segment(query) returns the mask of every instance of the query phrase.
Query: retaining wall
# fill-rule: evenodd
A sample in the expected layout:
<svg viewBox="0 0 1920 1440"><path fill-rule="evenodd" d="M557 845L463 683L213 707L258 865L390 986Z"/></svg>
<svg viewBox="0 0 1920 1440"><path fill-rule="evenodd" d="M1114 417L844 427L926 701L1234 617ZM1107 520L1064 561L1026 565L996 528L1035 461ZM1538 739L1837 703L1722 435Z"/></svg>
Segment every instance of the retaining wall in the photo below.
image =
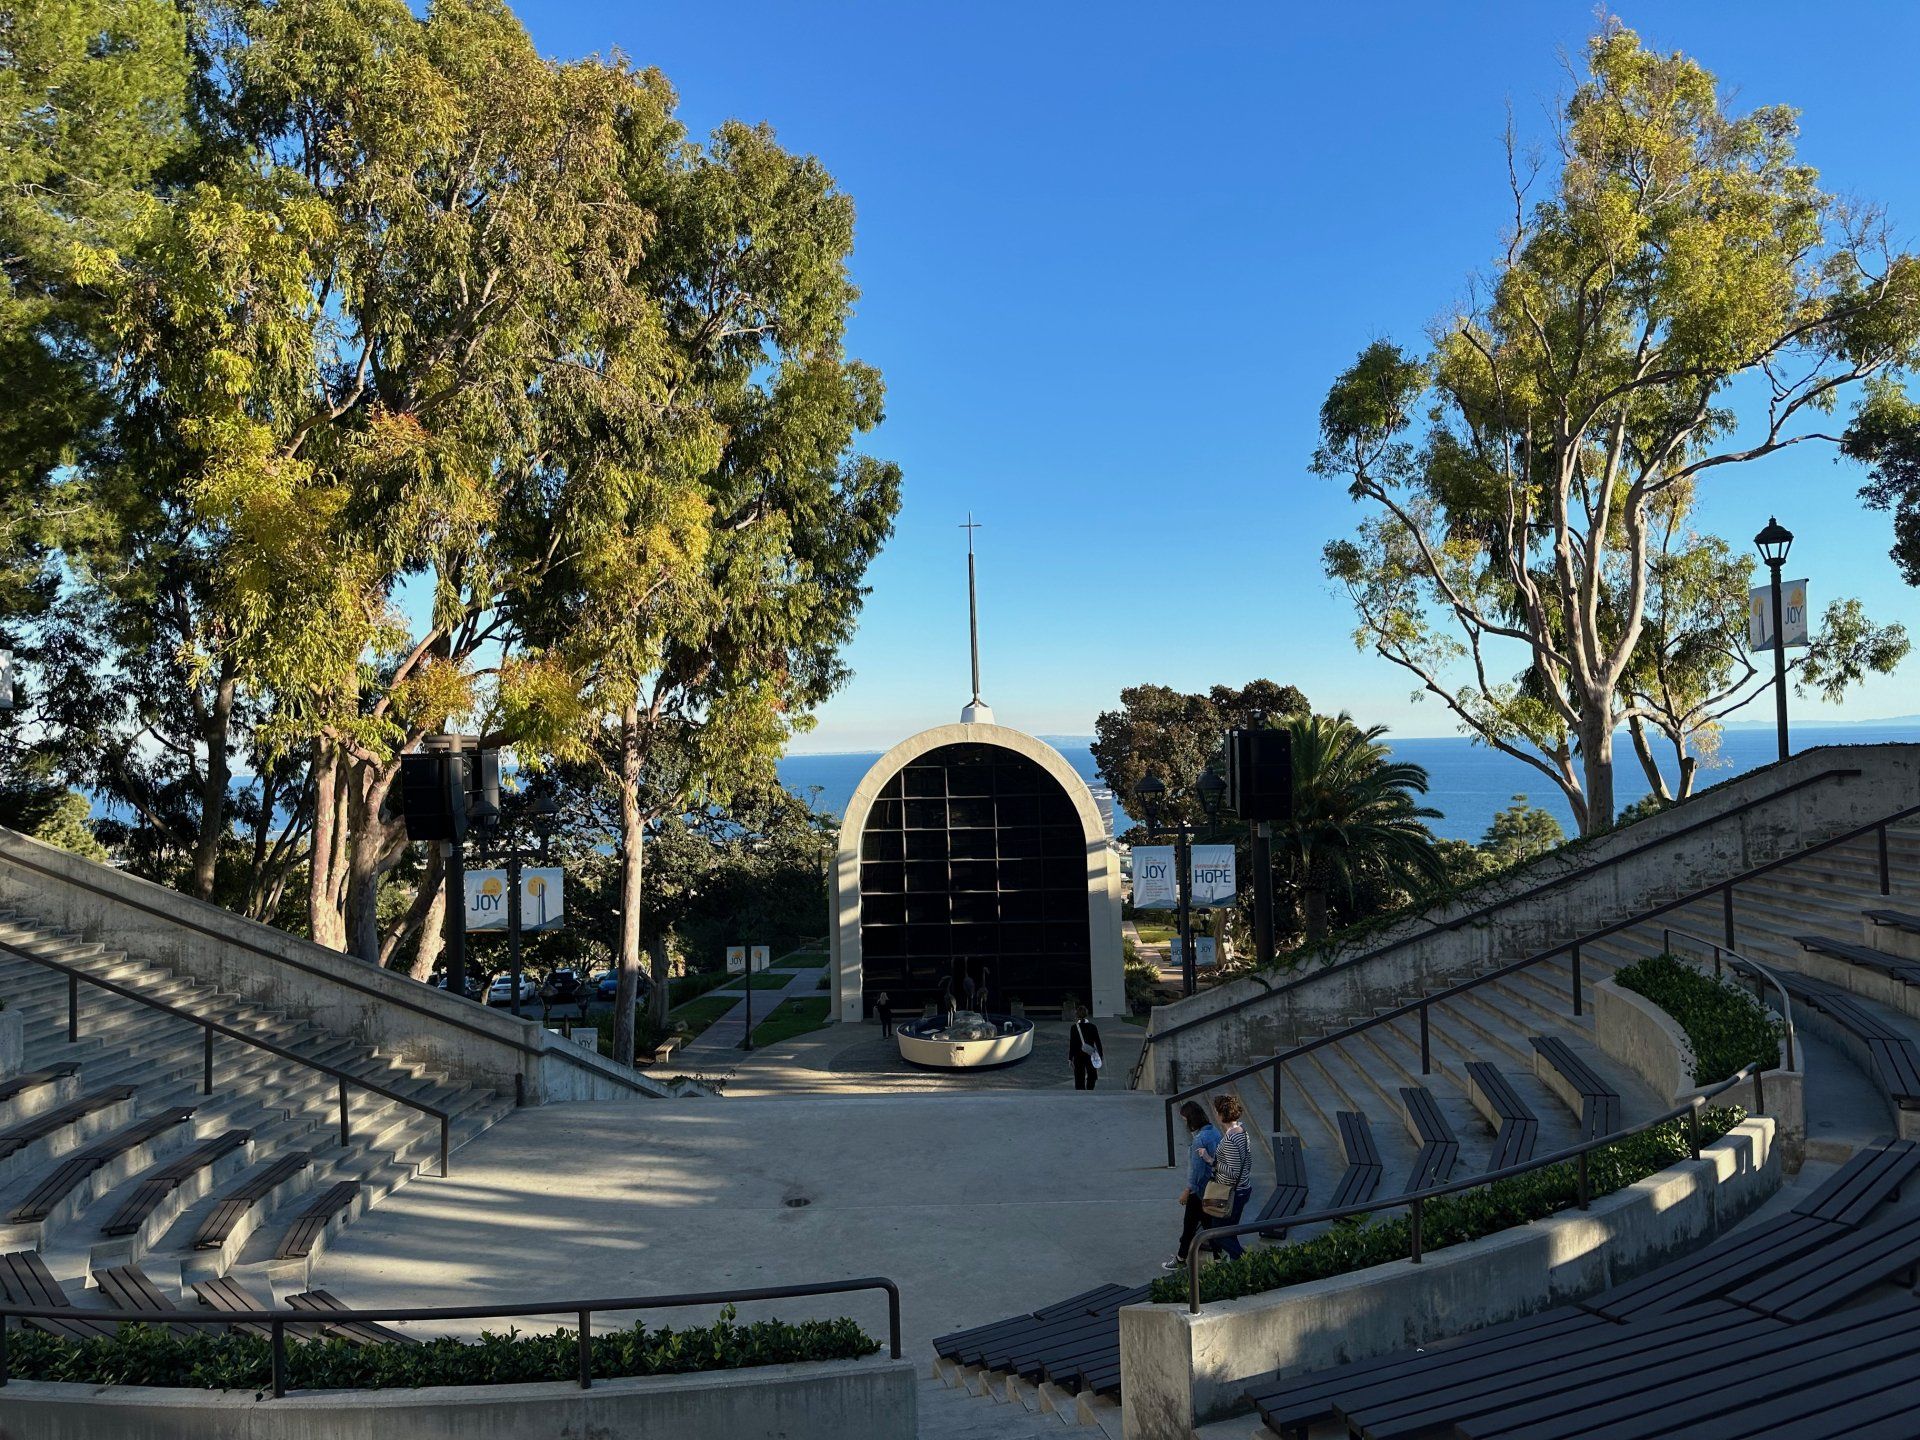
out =
<svg viewBox="0 0 1920 1440"><path fill-rule="evenodd" d="M1262 1294L1206 1304L1196 1316L1183 1304L1148 1304L1120 1310L1124 1434L1128 1440L1189 1440L1194 1427L1245 1409L1244 1390L1254 1379L1324 1370L1523 1316L1594 1294L1689 1251L1747 1213L1779 1187L1780 1171L1770 1118L1753 1117L1691 1159L1577 1210L1428 1253L1419 1265L1405 1260Z"/></svg>
<svg viewBox="0 0 1920 1440"><path fill-rule="evenodd" d="M521 1094L526 1103L643 1098L666 1094L662 1085L547 1032L536 1020L499 1012L203 902L0 828L0 906L17 912L30 923L61 929L186 975L445 1073L456 1081Z"/></svg>
<svg viewBox="0 0 1920 1440"><path fill-rule="evenodd" d="M253 1393L14 1381L0 1388L0 1440L393 1440L609 1440L613 1437L667 1437L683 1440L913 1440L916 1428L916 1378L910 1362L876 1359L594 1382L590 1390L564 1383L291 1394L281 1399L260 1399Z"/></svg>
<svg viewBox="0 0 1920 1440"><path fill-rule="evenodd" d="M1373 933L1303 976L1277 973L1234 980L1154 1010L1148 1037L1253 997L1256 1004L1150 1046L1150 1084L1163 1094L1265 1056L1388 1004L1563 942L1910 804L1920 803L1920 745L1820 746L1722 784L1660 814L1486 883L1456 902ZM1481 921L1443 932L1433 927L1703 822L1706 828L1530 898L1515 898ZM1822 780L1735 816L1736 807L1832 769L1859 769L1859 777ZM1398 949L1376 956L1379 947L1404 939ZM1292 987L1268 996L1273 985Z"/></svg>
<svg viewBox="0 0 1920 1440"><path fill-rule="evenodd" d="M1692 1081L1695 1058L1691 1044L1678 1023L1657 1004L1607 979L1594 986L1595 1042L1605 1054L1630 1068L1657 1091L1667 1105L1684 1104L1705 1089ZM1774 1120L1783 1170L1796 1174L1804 1161L1807 1138L1804 1068L1787 1069L1783 1043L1778 1067L1764 1072L1757 1087L1752 1079L1719 1094L1712 1103L1738 1105L1751 1114L1765 1114Z"/></svg>

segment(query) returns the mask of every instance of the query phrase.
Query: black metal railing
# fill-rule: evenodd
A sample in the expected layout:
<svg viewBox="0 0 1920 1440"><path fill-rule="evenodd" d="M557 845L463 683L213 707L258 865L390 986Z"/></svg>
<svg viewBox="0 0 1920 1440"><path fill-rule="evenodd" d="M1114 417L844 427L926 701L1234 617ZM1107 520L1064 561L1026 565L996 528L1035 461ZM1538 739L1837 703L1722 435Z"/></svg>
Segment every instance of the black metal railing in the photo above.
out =
<svg viewBox="0 0 1920 1440"><path fill-rule="evenodd" d="M1812 844L1580 936L1381 1011L1349 1025L1172 1093L1163 1100L1167 1166L1176 1166L1174 1112L1182 1102L1265 1071L1271 1071L1272 1131L1282 1130L1284 1065L1290 1060L1409 1015L1418 1017L1422 1074L1432 1074L1430 1010L1472 990L1565 955L1569 958L1570 1013L1577 1018L1585 1012L1580 947L1650 923L1669 913L1718 895L1723 898L1724 944L1731 949L1736 939L1735 887L1833 848L1877 833L1880 893L1890 893L1887 828L1920 814L1917 804Z"/></svg>
<svg viewBox="0 0 1920 1440"><path fill-rule="evenodd" d="M1324 976L1364 964L1429 937L1478 923L1499 911L1716 826L1803 789L1831 780L1858 778L1862 773L1858 768L1832 767L1615 854L1562 872L1539 883L1479 907L1300 976L1296 976L1256 994L1146 1036L1130 1075L1129 1088L1136 1088L1154 1044L1260 1004ZM1887 862L1882 844L1883 894ZM1412 916L1405 922L1410 924L1424 917Z"/></svg>
<svg viewBox="0 0 1920 1440"><path fill-rule="evenodd" d="M67 1043L77 1043L80 1037L80 986L82 982L199 1027L203 1033L202 1094L214 1094L215 1036L230 1038L330 1077L337 1082L340 1144L347 1146L352 1138L348 1086L361 1089L433 1117L439 1124L439 1174L443 1177L450 1173L450 1113L380 1082L312 1058L242 1029L144 994L133 988L90 973L79 967L28 952L10 944L0 943L0 953L62 973L67 977Z"/></svg>
<svg viewBox="0 0 1920 1440"><path fill-rule="evenodd" d="M283 1397L287 1389L287 1328L382 1322L437 1322L484 1319L513 1319L553 1315L573 1315L578 1329L579 1388L591 1388L591 1322L596 1314L755 1302L877 1290L887 1294L890 1355L897 1360L902 1355L899 1287L882 1276L851 1280L668 1295L466 1306L335 1308L323 1310L187 1310L137 1311L31 1305L0 1298L0 1387L10 1380L8 1324L11 1319L64 1321L68 1323L169 1325L264 1326L270 1330L273 1397Z"/></svg>
<svg viewBox="0 0 1920 1440"><path fill-rule="evenodd" d="M1571 1161L1575 1167L1577 1209L1584 1211L1590 1207L1589 1154L1621 1140L1682 1118L1687 1120L1689 1154L1694 1161L1700 1158L1699 1114L1708 1101L1757 1074L1757 1067L1746 1066L1732 1076L1691 1097L1687 1103L1638 1124L1521 1163L1442 1184L1350 1206L1332 1208L1289 1217L1283 1223L1272 1218L1234 1225L1202 1228L1189 1248L1187 1263L1190 1313L1200 1313L1200 1278L1203 1250L1222 1240L1282 1228L1291 1229L1402 1207L1409 1208L1410 1262L1423 1263L1422 1226L1426 1202Z"/></svg>

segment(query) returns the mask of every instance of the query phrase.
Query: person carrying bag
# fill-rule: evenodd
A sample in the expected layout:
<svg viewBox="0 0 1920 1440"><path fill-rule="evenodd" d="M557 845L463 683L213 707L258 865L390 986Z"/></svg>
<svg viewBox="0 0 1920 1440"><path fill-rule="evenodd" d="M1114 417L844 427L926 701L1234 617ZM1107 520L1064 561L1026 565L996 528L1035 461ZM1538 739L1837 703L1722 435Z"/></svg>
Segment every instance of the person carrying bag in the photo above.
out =
<svg viewBox="0 0 1920 1440"><path fill-rule="evenodd" d="M1093 1090L1104 1062L1103 1049L1098 1030L1082 1010L1070 1029L1069 1042L1069 1055L1076 1090Z"/></svg>
<svg viewBox="0 0 1920 1440"><path fill-rule="evenodd" d="M1213 1160L1214 1172L1202 1199L1202 1206L1207 1216L1221 1226L1237 1225L1251 1196L1252 1170L1249 1138L1242 1122L1243 1109L1237 1098L1228 1094L1214 1097L1213 1111L1223 1129L1220 1142ZM1217 1254L1226 1258L1237 1258L1244 1252L1239 1236L1226 1236L1214 1248Z"/></svg>

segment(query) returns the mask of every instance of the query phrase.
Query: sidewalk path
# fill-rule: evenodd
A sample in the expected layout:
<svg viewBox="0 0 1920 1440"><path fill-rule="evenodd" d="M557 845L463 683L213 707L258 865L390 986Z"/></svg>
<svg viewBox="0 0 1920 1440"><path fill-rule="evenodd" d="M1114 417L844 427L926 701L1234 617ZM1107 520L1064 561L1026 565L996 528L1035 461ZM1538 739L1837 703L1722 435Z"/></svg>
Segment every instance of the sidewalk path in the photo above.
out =
<svg viewBox="0 0 1920 1440"><path fill-rule="evenodd" d="M668 1065L676 1071L730 1068L743 1054L742 1045L747 1033L748 998L745 989L734 991L731 984L709 993L722 997L739 996L739 1002L710 1025L688 1047L673 1054ZM818 989L819 977L827 973L825 967L815 966L794 971L783 989L755 988L751 995L753 1022L757 1029L783 1000L827 995ZM808 944L770 962L768 969L755 973L769 975L785 973L781 965L795 956L814 952L818 947Z"/></svg>

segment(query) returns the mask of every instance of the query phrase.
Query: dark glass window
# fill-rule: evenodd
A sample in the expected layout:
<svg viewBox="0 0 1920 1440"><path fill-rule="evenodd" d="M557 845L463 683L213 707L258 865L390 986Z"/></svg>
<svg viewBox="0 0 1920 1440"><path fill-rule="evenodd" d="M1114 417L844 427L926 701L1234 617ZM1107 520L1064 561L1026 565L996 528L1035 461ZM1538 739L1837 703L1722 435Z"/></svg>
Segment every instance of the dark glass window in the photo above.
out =
<svg viewBox="0 0 1920 1440"><path fill-rule="evenodd" d="M898 1012L911 1013L940 995L942 982L970 974L996 1012L1017 997L1031 1010L1054 1012L1068 996L1091 1003L1091 969L1085 841L1070 797L1061 785L1031 760L991 746L959 745L936 749L904 766L884 784L861 837L863 987L868 1006L884 990Z"/></svg>

